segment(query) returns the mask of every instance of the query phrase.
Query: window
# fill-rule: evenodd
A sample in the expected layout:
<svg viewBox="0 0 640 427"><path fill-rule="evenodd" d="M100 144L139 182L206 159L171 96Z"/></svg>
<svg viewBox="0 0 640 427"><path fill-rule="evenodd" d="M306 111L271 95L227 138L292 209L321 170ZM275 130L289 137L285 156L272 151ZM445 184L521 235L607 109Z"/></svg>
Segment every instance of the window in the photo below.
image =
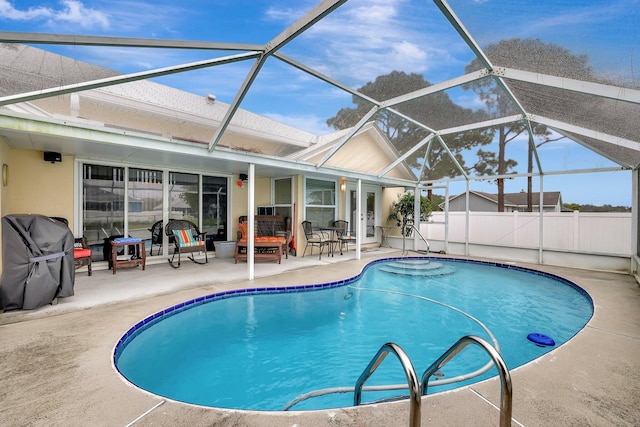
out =
<svg viewBox="0 0 640 427"><path fill-rule="evenodd" d="M124 168L120 167L84 164L83 169L83 177L82 186L83 198L82 203L83 235L92 249L93 260L102 260L102 247L105 238L115 235L120 235L124 233L124 227L125 213L124 209L125 195Z"/></svg>
<svg viewBox="0 0 640 427"><path fill-rule="evenodd" d="M83 164L82 197L82 227L83 233L92 249L94 261L106 260L103 253L108 244L105 240L113 236L127 235L145 240L147 249L151 249L153 224L163 220L165 215L170 219L185 219L194 223L203 231L207 232L207 250L213 250L213 240L227 240L227 197L228 177L222 177L170 171L103 165ZM153 243L158 249L163 246L166 251L168 246L162 244L164 233ZM166 196L170 205L165 205Z"/></svg>
<svg viewBox="0 0 640 427"><path fill-rule="evenodd" d="M210 176L203 176L203 195L202 199L203 207L203 224L202 231L206 231L213 240L227 240L226 223L227 225L227 178Z"/></svg>
<svg viewBox="0 0 640 427"><path fill-rule="evenodd" d="M162 220L163 209L163 171L129 168L128 181L128 230L129 236L145 239L149 237L149 231L155 222Z"/></svg>
<svg viewBox="0 0 640 427"><path fill-rule="evenodd" d="M199 226L199 175L173 172L171 172L169 179L169 205L170 219L184 219L192 222Z"/></svg>
<svg viewBox="0 0 640 427"><path fill-rule="evenodd" d="M333 181L327 181L307 178L305 182L305 219L311 222L314 227L320 227L332 225L336 217L336 183Z"/></svg>
<svg viewBox="0 0 640 427"><path fill-rule="evenodd" d="M289 178L279 178L273 180L274 196L275 215L279 215L291 218L293 217L293 201L292 182L292 178L288 177Z"/></svg>

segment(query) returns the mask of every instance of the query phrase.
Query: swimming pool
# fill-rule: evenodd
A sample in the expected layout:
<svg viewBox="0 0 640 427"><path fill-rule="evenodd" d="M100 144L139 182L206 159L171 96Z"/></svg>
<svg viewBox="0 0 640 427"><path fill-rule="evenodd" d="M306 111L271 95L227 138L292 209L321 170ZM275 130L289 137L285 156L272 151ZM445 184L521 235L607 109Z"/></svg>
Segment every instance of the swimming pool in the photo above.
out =
<svg viewBox="0 0 640 427"><path fill-rule="evenodd" d="M496 339L508 367L512 369L538 357L556 347L538 347L526 339L528 333L537 332L553 337L558 346L570 339L587 323L593 313L592 301L582 289L562 278L502 264L473 262L450 259L396 258L372 262L357 277L344 281L287 288L247 289L211 295L177 305L147 318L130 329L114 348L114 365L127 380L147 391L175 400L215 407L262 410L280 410L300 394L329 387L351 386L383 343L395 342L406 351L419 374L463 335L473 334L489 340ZM444 379L476 370L489 360L480 349L467 348L443 369ZM366 385L406 383L397 360L388 357ZM354 394L342 393L307 400L295 406L296 410L351 406ZM363 402L398 395L398 391L363 394ZM415 263L402 274L392 266L399 263ZM482 376L462 383L467 384L495 375L494 368ZM430 394L454 386L430 387Z"/></svg>

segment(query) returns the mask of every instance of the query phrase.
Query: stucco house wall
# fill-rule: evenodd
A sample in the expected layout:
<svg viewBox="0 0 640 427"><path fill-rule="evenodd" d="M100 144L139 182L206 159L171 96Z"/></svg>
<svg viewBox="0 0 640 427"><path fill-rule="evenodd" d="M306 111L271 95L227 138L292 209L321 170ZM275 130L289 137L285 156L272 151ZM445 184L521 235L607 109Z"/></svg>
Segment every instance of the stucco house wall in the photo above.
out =
<svg viewBox="0 0 640 427"><path fill-rule="evenodd" d="M2 186L0 201L2 216L9 214L37 214L67 218L71 225L74 220L74 156L63 156L62 162L52 164L43 160L43 152L10 148L4 141L0 145L0 161L8 166L7 186ZM2 265L0 248L0 271Z"/></svg>

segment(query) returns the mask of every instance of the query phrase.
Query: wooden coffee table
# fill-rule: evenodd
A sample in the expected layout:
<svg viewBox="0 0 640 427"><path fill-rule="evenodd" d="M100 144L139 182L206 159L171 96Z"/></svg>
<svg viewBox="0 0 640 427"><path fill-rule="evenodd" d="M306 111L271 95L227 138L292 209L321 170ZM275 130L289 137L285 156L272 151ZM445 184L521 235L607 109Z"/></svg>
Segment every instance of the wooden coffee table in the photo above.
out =
<svg viewBox="0 0 640 427"><path fill-rule="evenodd" d="M119 238L111 241L112 251L111 255L112 257L113 274L115 275L118 268L127 268L139 266L142 266L142 270L145 270L146 264L146 251L144 246L144 242L142 239L130 238ZM134 246L135 250L135 254L133 258L122 259L118 260L118 249L124 247L125 249L125 254L129 253L126 249L127 246Z"/></svg>

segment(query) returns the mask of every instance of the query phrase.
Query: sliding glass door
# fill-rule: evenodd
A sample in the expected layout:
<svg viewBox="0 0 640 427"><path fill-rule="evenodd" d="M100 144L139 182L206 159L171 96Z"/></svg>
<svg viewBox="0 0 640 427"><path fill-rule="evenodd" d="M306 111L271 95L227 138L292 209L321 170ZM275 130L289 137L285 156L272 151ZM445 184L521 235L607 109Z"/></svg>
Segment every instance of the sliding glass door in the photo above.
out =
<svg viewBox="0 0 640 427"><path fill-rule="evenodd" d="M105 165L82 164L83 179L81 183L82 199L82 210L80 214L82 225L82 234L92 248L92 254L94 261L106 260L106 252L110 250L108 239L117 236L127 235L145 240L147 249L151 256L167 254L164 232L164 221L168 219L185 219L194 223L203 231L207 232L207 249L213 250L213 240L227 240L227 231L226 227L228 219L227 198L228 178L223 176L214 176L163 170Z"/></svg>

